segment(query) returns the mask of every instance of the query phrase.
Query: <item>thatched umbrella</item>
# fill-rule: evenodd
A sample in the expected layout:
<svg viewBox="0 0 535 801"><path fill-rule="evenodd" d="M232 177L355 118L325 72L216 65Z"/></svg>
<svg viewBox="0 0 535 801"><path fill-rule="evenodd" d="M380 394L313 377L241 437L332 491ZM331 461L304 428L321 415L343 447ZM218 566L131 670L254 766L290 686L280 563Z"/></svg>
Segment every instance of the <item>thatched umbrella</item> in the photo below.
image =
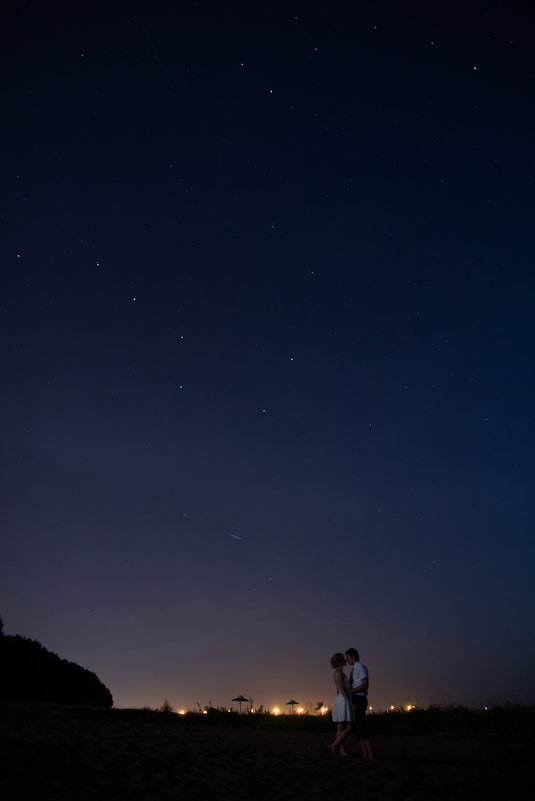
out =
<svg viewBox="0 0 535 801"><path fill-rule="evenodd" d="M292 699L285 704L287 705L291 705L292 709L292 714L294 710L293 709L294 706L299 704L301 702L296 701Z"/></svg>
<svg viewBox="0 0 535 801"><path fill-rule="evenodd" d="M249 699L247 699L242 695L241 695L236 698L232 699L234 703L235 702L238 702L239 704L240 713L241 715L241 704L244 702L248 702Z"/></svg>

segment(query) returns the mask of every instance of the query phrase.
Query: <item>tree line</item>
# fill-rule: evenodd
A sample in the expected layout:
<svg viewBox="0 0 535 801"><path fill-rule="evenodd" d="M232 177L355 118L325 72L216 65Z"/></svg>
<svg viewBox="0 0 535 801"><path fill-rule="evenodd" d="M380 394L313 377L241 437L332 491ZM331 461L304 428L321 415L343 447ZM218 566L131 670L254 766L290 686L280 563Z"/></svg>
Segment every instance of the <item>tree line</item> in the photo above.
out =
<svg viewBox="0 0 535 801"><path fill-rule="evenodd" d="M30 701L112 708L113 700L111 693L94 673L49 651L37 641L18 635L5 635L3 631L3 622L0 617L0 699L14 701Z"/></svg>

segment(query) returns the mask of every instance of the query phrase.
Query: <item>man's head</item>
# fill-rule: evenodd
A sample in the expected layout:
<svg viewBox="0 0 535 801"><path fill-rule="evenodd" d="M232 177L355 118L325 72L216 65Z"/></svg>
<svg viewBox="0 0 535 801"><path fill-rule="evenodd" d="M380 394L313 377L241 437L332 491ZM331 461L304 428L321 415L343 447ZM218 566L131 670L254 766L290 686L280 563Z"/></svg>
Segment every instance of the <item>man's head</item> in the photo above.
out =
<svg viewBox="0 0 535 801"><path fill-rule="evenodd" d="M359 652L354 648L349 648L345 653L348 664L352 666L359 660Z"/></svg>

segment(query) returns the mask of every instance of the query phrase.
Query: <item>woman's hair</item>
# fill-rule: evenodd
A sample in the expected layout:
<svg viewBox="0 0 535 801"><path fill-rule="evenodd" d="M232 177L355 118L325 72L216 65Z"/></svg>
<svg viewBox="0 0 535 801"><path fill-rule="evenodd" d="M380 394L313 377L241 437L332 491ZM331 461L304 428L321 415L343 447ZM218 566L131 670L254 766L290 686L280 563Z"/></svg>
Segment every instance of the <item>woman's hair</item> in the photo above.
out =
<svg viewBox="0 0 535 801"><path fill-rule="evenodd" d="M330 660L331 666L335 669L339 668L343 666L345 662L345 658L343 653L335 653Z"/></svg>

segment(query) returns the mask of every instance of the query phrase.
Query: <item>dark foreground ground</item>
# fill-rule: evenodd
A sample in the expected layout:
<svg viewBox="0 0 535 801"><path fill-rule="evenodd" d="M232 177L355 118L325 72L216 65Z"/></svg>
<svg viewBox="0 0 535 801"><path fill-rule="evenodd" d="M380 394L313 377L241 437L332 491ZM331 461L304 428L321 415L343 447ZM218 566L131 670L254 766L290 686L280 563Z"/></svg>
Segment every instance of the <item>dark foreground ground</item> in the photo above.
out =
<svg viewBox="0 0 535 801"><path fill-rule="evenodd" d="M355 736L348 742L349 758L333 758L327 747L331 733L330 727L298 731L282 722L276 727L231 726L198 717L189 721L178 716L132 710L92 710L0 703L0 798L5 801L62 799L66 801L149 801L160 799L202 800L219 799L299 799L371 800L402 799L450 800L499 799L505 801L535 798L534 767L535 748L531 738L477 734L378 735L373 738L378 757L375 762L363 762Z"/></svg>

